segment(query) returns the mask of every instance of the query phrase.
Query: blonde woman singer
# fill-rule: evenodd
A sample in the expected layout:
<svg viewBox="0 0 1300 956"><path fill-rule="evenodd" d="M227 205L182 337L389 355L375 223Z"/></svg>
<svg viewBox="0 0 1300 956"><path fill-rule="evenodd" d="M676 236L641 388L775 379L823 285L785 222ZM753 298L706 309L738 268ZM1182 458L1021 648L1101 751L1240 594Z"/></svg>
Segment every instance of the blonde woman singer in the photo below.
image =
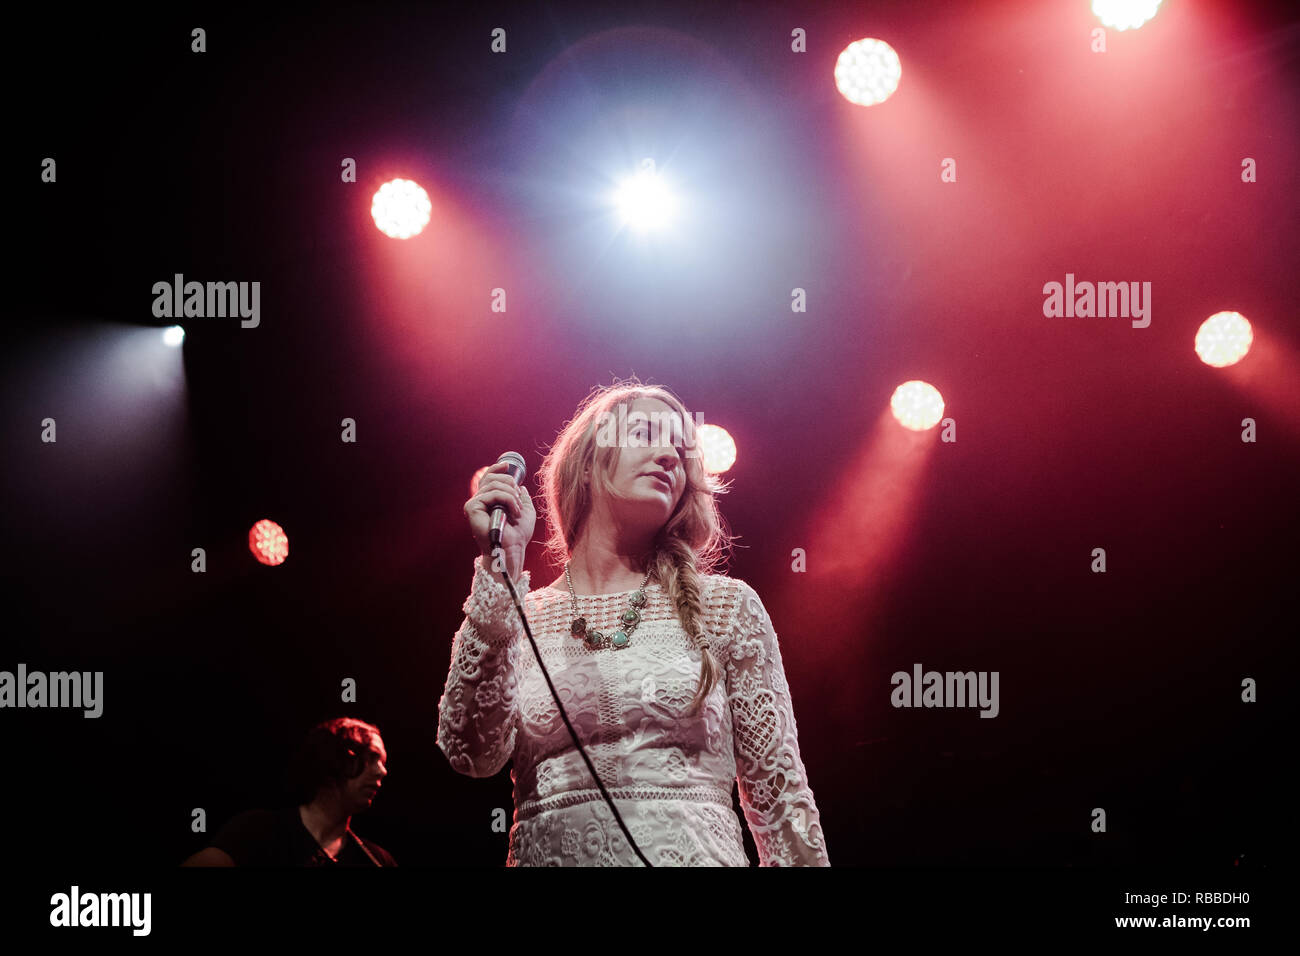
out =
<svg viewBox="0 0 1300 956"><path fill-rule="evenodd" d="M483 475L464 509L479 549L463 623L454 637L450 670L439 706L438 745L456 771L474 777L490 777L511 760L515 809L507 860L509 866L641 866L570 738L489 551L489 513L495 503L508 507L501 554L566 713L637 845L654 866L748 866L731 786L737 781L743 810L763 866L829 866L819 815L799 751L794 713L774 626L756 592L741 580L711 572L726 542L716 496L726 490L694 454L694 423L682 402L665 388L637 383L601 387L591 393L553 444L538 475L550 532L547 549L564 571L550 585L530 591L530 573L521 569L538 518L530 494L496 464ZM624 436L615 425L621 414L628 425Z"/></svg>

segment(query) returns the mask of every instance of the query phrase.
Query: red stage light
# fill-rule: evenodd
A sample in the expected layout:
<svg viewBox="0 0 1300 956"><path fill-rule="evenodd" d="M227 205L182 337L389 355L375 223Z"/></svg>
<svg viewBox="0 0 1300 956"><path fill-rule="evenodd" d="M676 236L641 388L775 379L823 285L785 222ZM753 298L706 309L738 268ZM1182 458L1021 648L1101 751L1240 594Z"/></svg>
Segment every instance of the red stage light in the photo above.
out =
<svg viewBox="0 0 1300 956"><path fill-rule="evenodd" d="M258 561L269 566L275 566L284 562L288 555L288 547L287 536L281 526L269 519L264 519L257 522L249 531L249 549Z"/></svg>

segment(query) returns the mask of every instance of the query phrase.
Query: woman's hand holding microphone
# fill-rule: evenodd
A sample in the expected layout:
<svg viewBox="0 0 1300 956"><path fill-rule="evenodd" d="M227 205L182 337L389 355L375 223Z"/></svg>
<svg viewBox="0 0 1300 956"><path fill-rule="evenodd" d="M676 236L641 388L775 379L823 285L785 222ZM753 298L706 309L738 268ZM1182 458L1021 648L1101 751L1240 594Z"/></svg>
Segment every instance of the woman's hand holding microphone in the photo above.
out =
<svg viewBox="0 0 1300 956"><path fill-rule="evenodd" d="M484 567L496 578L500 565L495 566L489 538L492 507L499 504L505 507L507 519L501 533L501 550L505 568L512 582L517 580L523 569L525 552L535 530L536 512L527 488L517 484L512 476L506 473L509 466L507 462L498 462L488 468L479 479L476 494L465 503L464 510L469 520L472 534L483 556Z"/></svg>

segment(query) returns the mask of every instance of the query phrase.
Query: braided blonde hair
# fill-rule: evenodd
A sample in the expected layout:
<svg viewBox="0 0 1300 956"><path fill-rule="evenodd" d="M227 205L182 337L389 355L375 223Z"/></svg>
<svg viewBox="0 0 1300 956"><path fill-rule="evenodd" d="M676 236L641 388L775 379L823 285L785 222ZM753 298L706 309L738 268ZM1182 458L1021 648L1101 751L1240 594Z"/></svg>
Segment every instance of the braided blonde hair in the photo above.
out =
<svg viewBox="0 0 1300 956"><path fill-rule="evenodd" d="M610 413L639 399L659 399L680 416L685 444L696 453L684 457L685 489L674 511L655 537L650 551L643 557L643 568L650 570L664 589L685 632L702 652L699 685L688 712L695 715L716 684L721 671L711 652L703 623L704 613L701 589L703 578L721 564L732 539L717 504L717 496L729 490L729 484L703 470L693 419L683 403L666 387L640 383L635 377L592 389L552 444L539 470L540 502L551 532L544 545L554 564L562 568L580 538L593 504L590 483L583 478L587 470L607 490L621 449L597 443L597 431Z"/></svg>

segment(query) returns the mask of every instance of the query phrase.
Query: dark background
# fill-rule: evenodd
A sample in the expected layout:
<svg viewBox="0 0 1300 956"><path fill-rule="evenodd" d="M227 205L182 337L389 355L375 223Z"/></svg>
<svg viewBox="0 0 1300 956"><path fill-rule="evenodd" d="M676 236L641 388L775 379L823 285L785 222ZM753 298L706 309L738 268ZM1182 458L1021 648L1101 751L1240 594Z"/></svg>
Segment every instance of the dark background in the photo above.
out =
<svg viewBox="0 0 1300 956"><path fill-rule="evenodd" d="M507 837L490 829L492 809L512 807L508 773L478 781L454 774L435 744L436 714L475 552L462 511L474 469L515 448L536 472L540 454L591 387L631 373L668 386L735 436L741 451L723 507L739 543L728 571L758 589L779 632L807 769L834 864L1265 864L1281 819L1282 720L1293 675L1281 652L1295 631L1295 473L1300 458L1295 267L1298 23L1288 4L1170 4L1138 32L1109 31L1106 54L1090 53L1087 4L858 3L841 11L775 3L635 4L635 13L574 4L354 6L294 15L198 7L134 22L115 14L68 24L52 9L23 13L12 34L32 68L17 100L11 223L18 249L4 351L5 573L10 593L0 669L105 671L105 715L6 709L5 859L174 865L206 842L190 830L191 809L205 807L211 832L240 810L273 803L286 756L313 722L347 713L379 724L390 754L389 784L357 828L407 864L501 865ZM840 536L813 535L858 505L848 496L894 386L915 377L939 386L959 441L932 447L904 497L872 502L903 529L884 566L832 581L791 572L792 548L859 554L863 514L851 513ZM646 154L690 187L697 225L675 242L644 248L609 230L596 190ZM155 344L151 286L179 272L199 281L261 281L261 327L190 319L181 352ZM889 675L918 661L928 669L1000 671L1001 714L891 708ZM1070 272L1081 280L1151 280L1153 321L1043 318L1041 286ZM887 38L904 60L899 93L868 111L844 102L830 76L839 50L862 35ZM397 174L420 181L435 203L430 228L402 244L369 222L370 196ZM1210 370L1190 350L1199 322L1225 308L1254 321L1257 348L1235 369ZM265 516L287 528L291 556L273 570L251 560L246 531ZM555 577L535 540L529 565L539 586ZM338 703L342 678L358 680L359 703ZM489 53L490 30L507 29L508 54ZM58 160L58 184L38 181L43 157ZM358 183L338 181L343 156L358 160ZM1259 183L1240 183L1243 156L1258 160ZM1090 833L1091 808L1107 809L1108 833ZM1240 702L1242 678L1259 681L1259 703ZM958 159L958 183L938 181L945 156ZM58 444L39 442L44 417L58 420ZM208 53L189 52L193 26L206 28ZM343 417L357 419L359 442L338 440ZM792 288L808 290L808 313L790 312ZM1090 573L1092 548L1107 549L1107 574ZM795 26L808 30L808 53L789 52ZM207 549L207 573L190 572L191 548ZM494 287L507 288L508 312L489 311ZM1246 416L1258 421L1258 443L1239 441Z"/></svg>

